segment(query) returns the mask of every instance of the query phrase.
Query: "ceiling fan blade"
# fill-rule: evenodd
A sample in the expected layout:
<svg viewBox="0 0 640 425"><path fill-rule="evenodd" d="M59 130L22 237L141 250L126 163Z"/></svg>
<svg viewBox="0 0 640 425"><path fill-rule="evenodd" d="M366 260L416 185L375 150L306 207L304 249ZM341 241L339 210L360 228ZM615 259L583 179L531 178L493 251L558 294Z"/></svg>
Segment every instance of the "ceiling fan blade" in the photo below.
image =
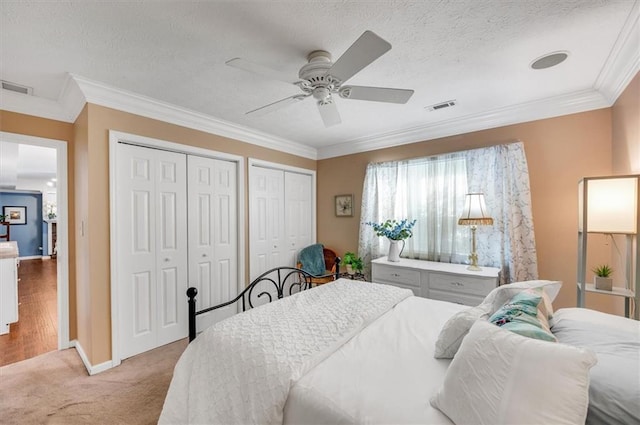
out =
<svg viewBox="0 0 640 425"><path fill-rule="evenodd" d="M365 31L332 66L327 73L343 82L347 80L391 49L391 44L370 31Z"/></svg>
<svg viewBox="0 0 640 425"><path fill-rule="evenodd" d="M287 83L294 84L300 80L297 78L293 78L287 74L267 67L262 65L251 62L241 58L235 58L226 62L226 65L256 74L271 79L282 81Z"/></svg>
<svg viewBox="0 0 640 425"><path fill-rule="evenodd" d="M261 116L266 114L280 109L304 99L309 95L295 95L290 97L283 99L277 101L259 108L250 111L245 113L245 115L251 114L254 116Z"/></svg>
<svg viewBox="0 0 640 425"><path fill-rule="evenodd" d="M389 88L385 88L362 86L344 86L340 91L340 96L347 99L351 99L382 102L403 104L407 102L414 92L414 90Z"/></svg>
<svg viewBox="0 0 640 425"><path fill-rule="evenodd" d="M335 104L333 101L327 102L328 101L322 102L318 101L318 107L319 111L325 126L328 127L342 123L339 113Z"/></svg>

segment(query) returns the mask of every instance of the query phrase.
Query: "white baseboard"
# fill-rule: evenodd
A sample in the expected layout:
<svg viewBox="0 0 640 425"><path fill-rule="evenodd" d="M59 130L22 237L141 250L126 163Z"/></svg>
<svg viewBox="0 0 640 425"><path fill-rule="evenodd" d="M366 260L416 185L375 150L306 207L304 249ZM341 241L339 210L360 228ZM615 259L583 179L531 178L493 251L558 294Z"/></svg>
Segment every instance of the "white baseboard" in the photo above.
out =
<svg viewBox="0 0 640 425"><path fill-rule="evenodd" d="M113 367L114 367L113 362L111 361L104 362L95 366L91 364L78 340L74 340L70 342L70 346L75 347L76 350L81 358L86 369L90 375L94 375L98 373L103 372Z"/></svg>
<svg viewBox="0 0 640 425"><path fill-rule="evenodd" d="M18 257L19 260L26 260L36 259L40 259L44 258L40 255L36 255L38 256L30 256Z"/></svg>

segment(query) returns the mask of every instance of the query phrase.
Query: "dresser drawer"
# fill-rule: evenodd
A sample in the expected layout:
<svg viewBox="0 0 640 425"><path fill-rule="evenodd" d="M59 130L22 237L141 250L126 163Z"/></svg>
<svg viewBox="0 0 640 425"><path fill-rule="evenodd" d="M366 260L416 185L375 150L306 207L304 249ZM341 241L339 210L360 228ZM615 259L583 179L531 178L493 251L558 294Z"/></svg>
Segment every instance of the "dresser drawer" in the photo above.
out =
<svg viewBox="0 0 640 425"><path fill-rule="evenodd" d="M391 283L392 282L380 282L380 281L376 283L383 284L393 286L399 288L408 289L412 291L415 296L422 296L426 298L426 294L422 294L422 290L419 286L407 285L395 282Z"/></svg>
<svg viewBox="0 0 640 425"><path fill-rule="evenodd" d="M372 264L372 282L389 283L397 283L414 287L420 287L420 271L395 267L391 266L387 267L376 264Z"/></svg>
<svg viewBox="0 0 640 425"><path fill-rule="evenodd" d="M430 289L429 292L428 298L438 300L451 302L453 303L471 306L476 306L480 304L484 299L484 297L450 292L445 291L441 291Z"/></svg>
<svg viewBox="0 0 640 425"><path fill-rule="evenodd" d="M487 295L491 290L495 288L497 284L496 279L481 278L443 273L429 272L429 290L435 290L452 292L456 294L465 294L483 297Z"/></svg>

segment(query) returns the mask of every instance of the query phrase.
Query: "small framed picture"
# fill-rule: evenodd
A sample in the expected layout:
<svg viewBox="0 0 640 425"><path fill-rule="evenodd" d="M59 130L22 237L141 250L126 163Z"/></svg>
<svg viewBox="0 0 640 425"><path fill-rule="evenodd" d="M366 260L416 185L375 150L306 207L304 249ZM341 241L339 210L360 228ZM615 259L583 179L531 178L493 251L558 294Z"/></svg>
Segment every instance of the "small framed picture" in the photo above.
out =
<svg viewBox="0 0 640 425"><path fill-rule="evenodd" d="M335 215L339 217L353 217L353 197L350 193L345 195L335 195Z"/></svg>
<svg viewBox="0 0 640 425"><path fill-rule="evenodd" d="M3 215L5 216L5 220L12 225L22 225L26 224L26 206L3 206Z"/></svg>

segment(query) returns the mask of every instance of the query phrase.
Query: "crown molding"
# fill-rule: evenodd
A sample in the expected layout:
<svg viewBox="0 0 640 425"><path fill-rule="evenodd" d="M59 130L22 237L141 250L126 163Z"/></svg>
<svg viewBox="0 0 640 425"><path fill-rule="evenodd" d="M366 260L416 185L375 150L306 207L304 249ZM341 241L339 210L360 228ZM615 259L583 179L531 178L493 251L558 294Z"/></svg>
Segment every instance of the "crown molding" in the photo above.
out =
<svg viewBox="0 0 640 425"><path fill-rule="evenodd" d="M404 130L354 139L319 149L318 154L318 159L325 159L379 149L431 140L439 138L462 134L504 126L604 108L612 106L603 95L594 89L583 90L583 91L491 110L484 112Z"/></svg>
<svg viewBox="0 0 640 425"><path fill-rule="evenodd" d="M85 97L87 102L162 121L209 133L218 135L311 159L317 159L317 149L308 146L241 126L171 104L116 88L72 74L73 79Z"/></svg>
<svg viewBox="0 0 640 425"><path fill-rule="evenodd" d="M624 90L640 69L640 50L638 47L640 43L640 2L636 1L633 5L630 13L616 41L609 57L594 84L594 88L603 94L612 106Z"/></svg>
<svg viewBox="0 0 640 425"><path fill-rule="evenodd" d="M8 111L60 121L68 122L72 122L76 119L70 119L67 112L61 104L57 101L25 94L18 93L8 90L0 89L0 109Z"/></svg>
<svg viewBox="0 0 640 425"><path fill-rule="evenodd" d="M59 102L69 117L70 122L74 122L82 111L87 101L85 94L82 91L74 78L72 74L67 74L64 84L59 97Z"/></svg>

